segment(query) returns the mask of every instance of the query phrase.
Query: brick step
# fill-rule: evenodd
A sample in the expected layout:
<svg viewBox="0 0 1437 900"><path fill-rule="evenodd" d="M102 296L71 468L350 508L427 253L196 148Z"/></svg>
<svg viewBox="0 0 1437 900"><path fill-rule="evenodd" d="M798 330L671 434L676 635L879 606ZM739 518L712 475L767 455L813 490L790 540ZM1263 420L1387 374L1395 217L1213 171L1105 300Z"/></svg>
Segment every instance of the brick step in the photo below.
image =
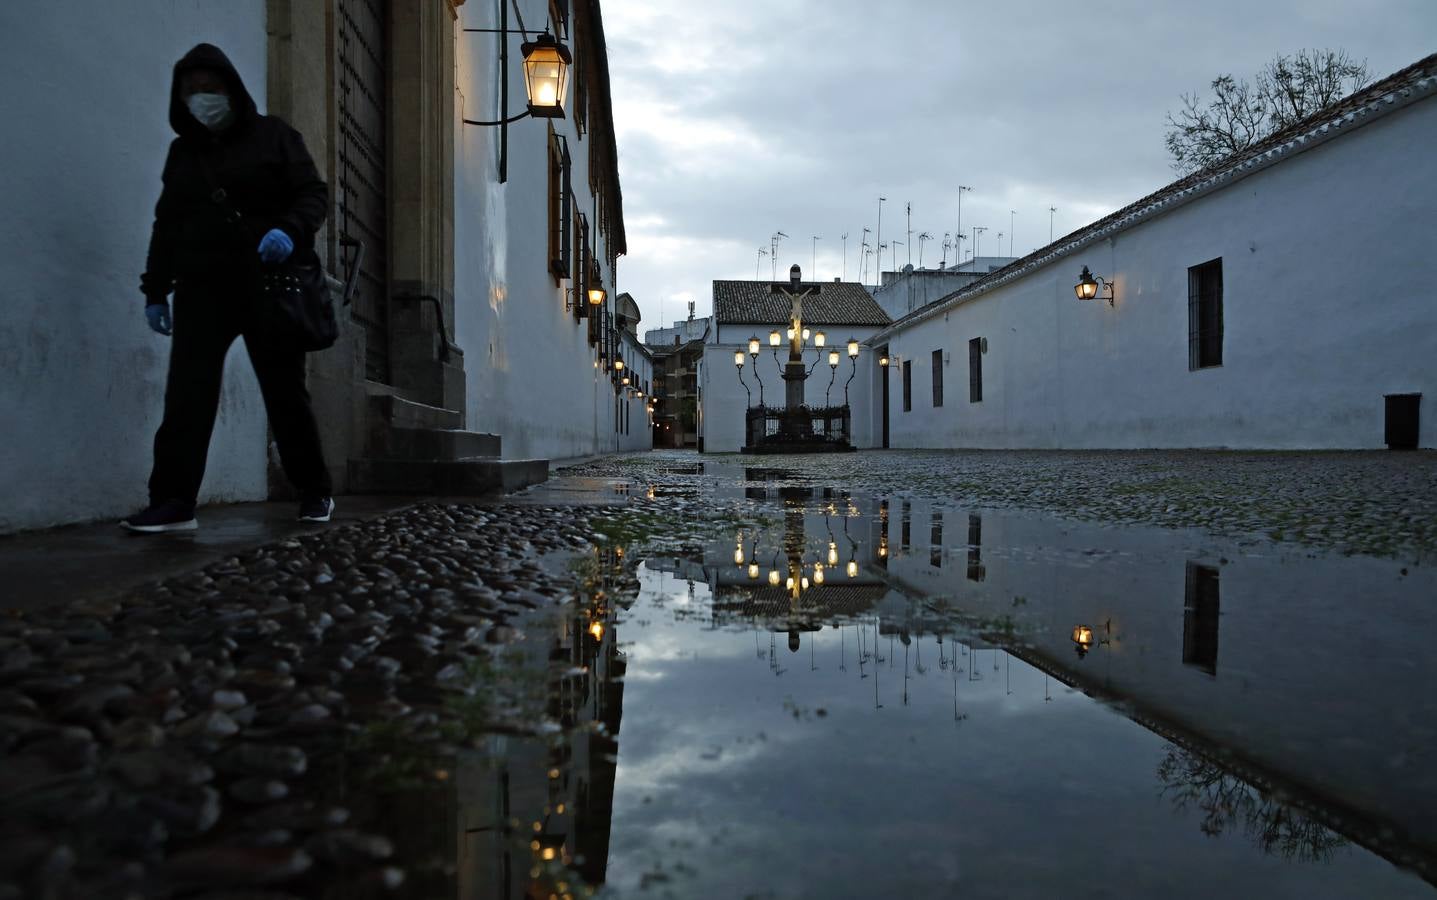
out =
<svg viewBox="0 0 1437 900"><path fill-rule="evenodd" d="M448 460L353 459L348 462L349 488L354 493L389 494L421 494L445 496L479 496L505 494L546 481L548 477L548 460L509 460L487 459Z"/></svg>
<svg viewBox="0 0 1437 900"><path fill-rule="evenodd" d="M463 415L458 411L430 406L405 399L392 394L373 394L368 397L372 422L385 423L398 428L456 430L463 427Z"/></svg>
<svg viewBox="0 0 1437 900"><path fill-rule="evenodd" d="M475 459L496 459L503 455L501 436L453 429L417 428L394 427L376 423L369 436L366 457L375 459L445 461L455 461Z"/></svg>

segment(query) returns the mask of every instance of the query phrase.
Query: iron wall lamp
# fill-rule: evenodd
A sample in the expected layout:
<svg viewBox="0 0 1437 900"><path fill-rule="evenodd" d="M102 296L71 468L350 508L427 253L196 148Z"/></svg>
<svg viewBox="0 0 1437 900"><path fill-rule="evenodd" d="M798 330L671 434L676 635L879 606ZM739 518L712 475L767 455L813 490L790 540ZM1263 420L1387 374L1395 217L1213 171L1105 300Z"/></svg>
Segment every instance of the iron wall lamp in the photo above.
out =
<svg viewBox="0 0 1437 900"><path fill-rule="evenodd" d="M530 116L538 118L564 118L563 106L567 95L572 57L568 49L545 29L534 40L521 43L525 84L528 101L527 109L517 115L492 121L462 119L465 124L484 126L506 125ZM469 28L465 32L490 33L506 35L524 33L505 28L491 29ZM501 89L507 91L507 82Z"/></svg>
<svg viewBox="0 0 1437 900"><path fill-rule="evenodd" d="M1114 291L1112 283L1100 276L1093 276L1088 267L1085 264L1080 275L1080 280L1075 286L1075 292L1079 300L1091 300L1098 296L1100 284L1104 292L1100 298L1109 301L1110 307L1114 305Z"/></svg>

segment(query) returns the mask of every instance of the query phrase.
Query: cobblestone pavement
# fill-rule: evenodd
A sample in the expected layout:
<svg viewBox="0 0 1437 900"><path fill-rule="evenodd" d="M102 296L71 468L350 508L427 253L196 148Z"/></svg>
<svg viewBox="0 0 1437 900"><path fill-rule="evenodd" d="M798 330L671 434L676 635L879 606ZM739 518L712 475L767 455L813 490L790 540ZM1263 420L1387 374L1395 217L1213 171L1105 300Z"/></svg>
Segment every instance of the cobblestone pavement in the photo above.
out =
<svg viewBox="0 0 1437 900"><path fill-rule="evenodd" d="M496 507L432 502L376 520L296 537L109 600L75 601L0 619L0 898L237 897L432 895L426 876L395 850L406 827L379 812L370 796L379 774L408 768L434 780L451 777L446 768L414 769L413 757L444 758L484 734L553 735L560 727L524 700L505 657L532 617L583 594L584 580L566 567L596 544L698 545L711 530L732 527L754 513L739 490L746 466L764 467L764 478L791 479L872 494L936 497L973 505L1039 509L1089 520L1188 527L1296 541L1316 549L1424 559L1437 549L1437 456L1429 454L1033 453L874 453L760 460L673 452L608 458L562 471L557 484ZM620 509L581 505L586 497L620 503Z"/></svg>
<svg viewBox="0 0 1437 900"><path fill-rule="evenodd" d="M381 519L285 541L111 600L75 602L0 620L0 898L371 896L401 886L411 874L391 862L398 828L364 811L362 791L353 804L331 802L339 770L362 786L405 754L471 740L480 729L529 729L518 706L508 708L494 671L502 646L516 639L522 617L569 597L574 578L539 566L540 554L569 554L592 543L585 516L573 508L471 507L429 504ZM228 893L281 885L286 893Z"/></svg>
<svg viewBox="0 0 1437 900"><path fill-rule="evenodd" d="M647 483L674 477L663 472L687 465L758 467L780 470L807 481L884 495L944 498L963 505L1037 510L1102 523L1202 529L1228 536L1254 535L1326 551L1425 561L1437 554L1437 453L1339 452L1310 453L1198 451L874 451L816 456L712 456L678 452L608 458L570 471L576 474L628 477Z"/></svg>

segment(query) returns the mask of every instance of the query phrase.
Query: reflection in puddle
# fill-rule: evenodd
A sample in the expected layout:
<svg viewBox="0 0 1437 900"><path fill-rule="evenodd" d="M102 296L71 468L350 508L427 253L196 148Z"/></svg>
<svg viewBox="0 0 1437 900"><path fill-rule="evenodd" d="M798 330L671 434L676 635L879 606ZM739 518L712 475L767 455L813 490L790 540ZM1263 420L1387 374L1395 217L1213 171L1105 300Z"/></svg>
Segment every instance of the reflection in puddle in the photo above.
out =
<svg viewBox="0 0 1437 900"><path fill-rule="evenodd" d="M555 620L525 624L521 667L536 673L537 730L494 737L460 755L448 805L458 823L457 896L655 896L1100 896L1429 896L1437 838L1437 709L1425 690L1437 677L1425 637L1437 623L1409 601L1434 580L1420 569L1399 580L1384 560L1268 558L1166 532L1110 529L905 500L870 501L816 488L767 486L758 520L681 556L649 556L633 572L616 546L589 559L586 591ZM1386 649L1338 667L1295 633L1315 621L1353 646ZM890 515L898 520L898 542L889 548Z"/></svg>
<svg viewBox="0 0 1437 900"><path fill-rule="evenodd" d="M1102 862L1092 889L1129 895L1209 896L1214 871L1243 896L1431 896L1431 887L1391 863L1430 873L1434 823L1414 797L1436 797L1429 706L1418 716L1405 699L1372 697L1347 674L1316 667L1302 648L1278 638L1298 597L1307 616L1335 616L1355 632L1384 632L1412 582L1387 592L1371 587L1379 561L1314 560L1297 569L1278 559L1226 557L1157 532L1122 532L899 501L900 545L888 554L888 504L831 504L806 497L783 501L781 523L762 531L743 530L692 558L651 558L642 565L639 602L617 622L630 664L614 804L609 881L622 894L661 884L683 896L914 894L948 888L995 896L1072 896L1071 872ZM966 524L966 570L950 572L945 522ZM1395 644L1390 668L1433 667L1416 638ZM1354 723L1406 722L1406 736L1352 738ZM1342 612L1348 587L1367 585L1364 613ZM913 542L913 520L927 522L926 543Z"/></svg>

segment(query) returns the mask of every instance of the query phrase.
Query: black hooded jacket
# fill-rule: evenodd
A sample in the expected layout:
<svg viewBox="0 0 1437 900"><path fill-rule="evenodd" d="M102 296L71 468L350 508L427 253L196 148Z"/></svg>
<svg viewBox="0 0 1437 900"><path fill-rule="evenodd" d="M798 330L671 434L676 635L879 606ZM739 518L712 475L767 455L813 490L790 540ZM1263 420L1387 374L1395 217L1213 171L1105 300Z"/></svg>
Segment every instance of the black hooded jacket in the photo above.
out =
<svg viewBox="0 0 1437 900"><path fill-rule="evenodd" d="M314 236L326 217L329 192L298 132L279 118L259 114L237 71L219 48L202 42L175 64L169 104L169 120L178 137L172 142L165 165L146 266L140 285L147 303L161 302L177 284L233 283L259 272L258 245L266 232L279 227L293 240L297 258L313 253ZM213 132L192 116L180 92L181 74L196 67L218 71L229 85L232 122L220 132ZM213 199L204 164L216 184L225 191L228 204L242 215L239 223L230 222Z"/></svg>

